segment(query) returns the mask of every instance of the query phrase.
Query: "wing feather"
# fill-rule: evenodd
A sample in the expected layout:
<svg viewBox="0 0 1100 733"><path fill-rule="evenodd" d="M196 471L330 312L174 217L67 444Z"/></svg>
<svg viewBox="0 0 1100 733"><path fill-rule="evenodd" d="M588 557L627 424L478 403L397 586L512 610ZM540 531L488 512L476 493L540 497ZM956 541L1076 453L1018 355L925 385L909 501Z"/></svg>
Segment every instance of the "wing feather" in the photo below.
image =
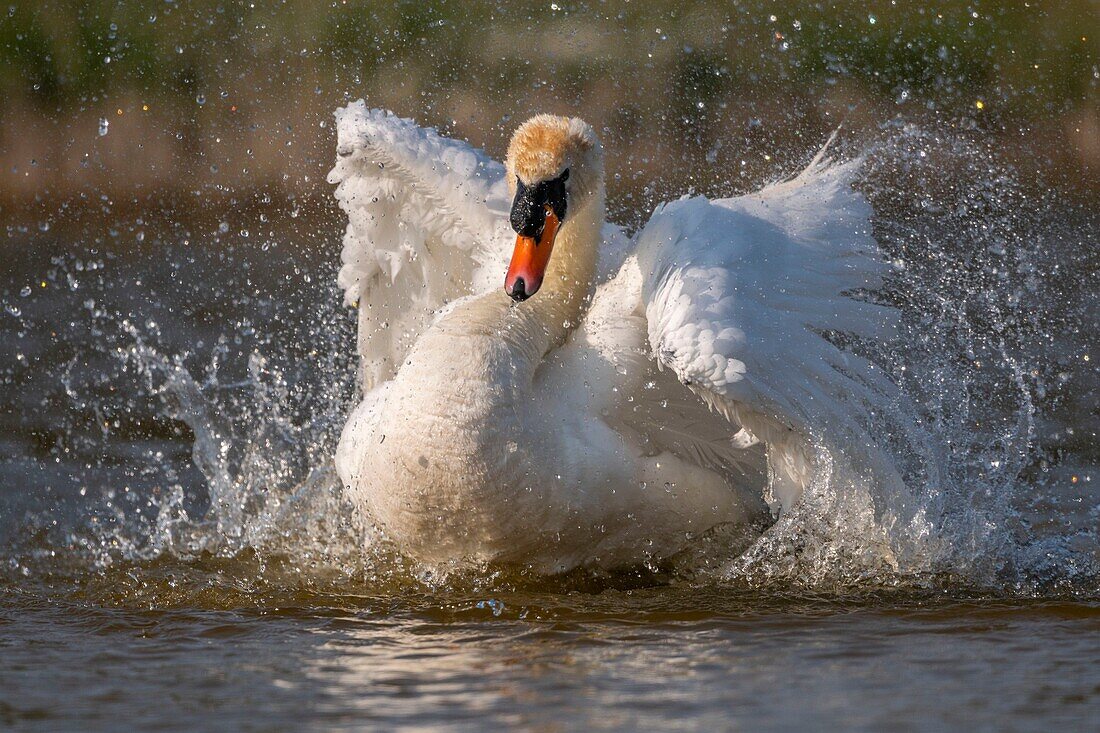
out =
<svg viewBox="0 0 1100 733"><path fill-rule="evenodd" d="M650 344L659 362L670 369L697 394L757 438L769 443L769 451L788 451L775 462L806 467L808 443L819 440L860 440L868 411L893 390L893 385L871 361L840 347L849 340L890 338L896 325L896 311L862 297L879 286L888 269L870 232L871 207L851 185L859 161L837 164L819 157L799 176L749 195L712 202L702 197L686 198L659 207L639 236L638 255L645 277L643 292ZM797 497L785 496L782 503L787 506Z"/></svg>
<svg viewBox="0 0 1100 733"><path fill-rule="evenodd" d="M338 278L348 304L359 306L359 347L364 387L369 389L390 378L407 350L435 311L451 300L485 289L503 269L508 258L507 216L509 194L503 166L463 141L449 139L386 111L371 109L361 100L336 111L338 159L327 180L337 185L336 198L348 217Z"/></svg>

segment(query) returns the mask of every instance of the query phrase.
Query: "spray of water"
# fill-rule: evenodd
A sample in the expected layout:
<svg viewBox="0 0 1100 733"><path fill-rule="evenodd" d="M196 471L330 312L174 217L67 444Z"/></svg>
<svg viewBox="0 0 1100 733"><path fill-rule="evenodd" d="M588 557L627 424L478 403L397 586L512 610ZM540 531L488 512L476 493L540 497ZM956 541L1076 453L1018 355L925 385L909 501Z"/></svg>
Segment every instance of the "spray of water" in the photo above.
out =
<svg viewBox="0 0 1100 733"><path fill-rule="evenodd" d="M1065 513L1057 452L1047 439L1064 395L1075 378L1073 354L1083 312L1054 287L1044 263L1064 261L1073 237L1057 230L1050 211L1030 200L1012 170L977 134L889 125L867 153L861 185L876 211L875 233L895 270L884 292L867 295L899 306L904 318L900 338L891 344L848 344L879 363L901 388L897 399L876 409L870 426L901 480L895 484L877 483L851 454L818 450L814 480L797 509L752 537L711 535L671 564L673 576L723 583L808 588L958 583L1006 592L1036 592L1056 587L1094 594L1100 572L1097 509L1091 505L1074 515ZM282 558L298 573L368 579L410 572L373 529L357 520L332 469L331 455L354 391L354 360L336 295L318 287L311 305L295 315L310 357L292 356L273 331L267 338L240 338L251 326L223 336L206 348L201 367L195 354L168 351L155 324L88 306L96 350L115 364L111 393L154 403L161 420L188 427L194 476L156 452L147 456L156 487L128 500L112 489L89 512L90 521L67 537L67 547L82 547L95 565L251 555ZM101 423L120 410L76 375L88 355L76 355L62 378L72 405L91 406Z"/></svg>

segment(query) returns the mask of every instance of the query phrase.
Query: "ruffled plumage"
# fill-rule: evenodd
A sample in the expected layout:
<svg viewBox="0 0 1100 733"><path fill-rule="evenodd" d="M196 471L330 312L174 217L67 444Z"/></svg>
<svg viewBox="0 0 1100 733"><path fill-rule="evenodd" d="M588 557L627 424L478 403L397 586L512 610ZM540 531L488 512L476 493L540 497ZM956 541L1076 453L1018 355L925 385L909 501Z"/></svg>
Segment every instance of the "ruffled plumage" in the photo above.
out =
<svg viewBox="0 0 1100 733"><path fill-rule="evenodd" d="M887 270L870 232L870 205L851 186L859 162L831 163L823 154L798 176L760 192L709 202L703 196L660 205L643 229L632 239L615 225L604 225L592 296L581 323L568 323L565 343L536 356L546 362L502 368L463 350L517 348L507 338L497 344L490 329L464 329L462 318L512 318L505 301L497 303L513 237L508 225L509 189L504 167L468 145L359 102L337 112L339 158L329 180L349 217L339 280L348 302L358 304L365 398L346 428L337 468L369 513L374 491L410 492L391 523L407 519L420 504L443 513L468 497L444 496L433 502L433 476L461 474L463 459L432 443L449 440L477 453L480 502L467 509L481 524L476 527L441 514L435 523L408 519L409 527L431 534L439 552L407 538L414 556L517 561L554 571L582 564L620 564L669 553L683 544L683 538L655 534L707 530L704 524L746 520L755 511L746 495L771 499L773 510L790 508L813 471L809 447L815 443L862 441L865 414L893 387L870 362L837 345L836 332L867 340L889 337L896 313L859 296L879 286ZM429 382L427 343L451 345L437 329L456 334L449 352L438 354L471 389L443 391L452 400L499 400L495 416L485 405L446 405L441 413L460 416L432 423L443 435L424 436L423 444L376 451L379 425L408 427L393 415L415 403L419 412L435 410L410 383L386 394L413 345L408 368ZM413 466L394 476L416 477L415 452L425 466L448 460L450 474L425 471L418 486L374 486L363 455ZM515 495L516 471L546 473L541 505ZM651 502L639 476L659 476L676 494ZM556 446L562 455L518 464L507 453ZM723 492L741 494L726 509L717 508ZM526 390L553 398L533 402L521 400ZM584 475L602 476L603 484L584 486ZM631 546L647 537L656 550ZM539 295L521 306L539 309Z"/></svg>

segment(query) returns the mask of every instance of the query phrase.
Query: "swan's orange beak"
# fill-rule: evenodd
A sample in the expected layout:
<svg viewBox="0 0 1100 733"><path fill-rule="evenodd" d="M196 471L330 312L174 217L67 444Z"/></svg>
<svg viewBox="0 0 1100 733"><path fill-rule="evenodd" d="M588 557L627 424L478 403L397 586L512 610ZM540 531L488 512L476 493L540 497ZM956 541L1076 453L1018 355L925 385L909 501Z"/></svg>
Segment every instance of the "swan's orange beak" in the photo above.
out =
<svg viewBox="0 0 1100 733"><path fill-rule="evenodd" d="M541 286L551 254L560 223L551 206L545 205L545 223L538 238L518 235L512 258L506 275L505 292L516 301L523 301L536 293Z"/></svg>

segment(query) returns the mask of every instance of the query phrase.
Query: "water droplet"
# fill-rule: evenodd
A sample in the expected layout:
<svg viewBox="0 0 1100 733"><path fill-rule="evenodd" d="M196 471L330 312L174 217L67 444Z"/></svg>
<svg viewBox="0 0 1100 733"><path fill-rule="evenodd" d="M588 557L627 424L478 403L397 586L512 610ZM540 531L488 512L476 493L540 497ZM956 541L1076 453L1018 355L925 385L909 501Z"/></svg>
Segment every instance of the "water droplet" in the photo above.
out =
<svg viewBox="0 0 1100 733"><path fill-rule="evenodd" d="M102 137L108 134L109 130L109 120L104 117L100 117L98 124L98 136Z"/></svg>
<svg viewBox="0 0 1100 733"><path fill-rule="evenodd" d="M201 106L205 104L206 98L204 94L198 94L195 99L197 104Z"/></svg>

